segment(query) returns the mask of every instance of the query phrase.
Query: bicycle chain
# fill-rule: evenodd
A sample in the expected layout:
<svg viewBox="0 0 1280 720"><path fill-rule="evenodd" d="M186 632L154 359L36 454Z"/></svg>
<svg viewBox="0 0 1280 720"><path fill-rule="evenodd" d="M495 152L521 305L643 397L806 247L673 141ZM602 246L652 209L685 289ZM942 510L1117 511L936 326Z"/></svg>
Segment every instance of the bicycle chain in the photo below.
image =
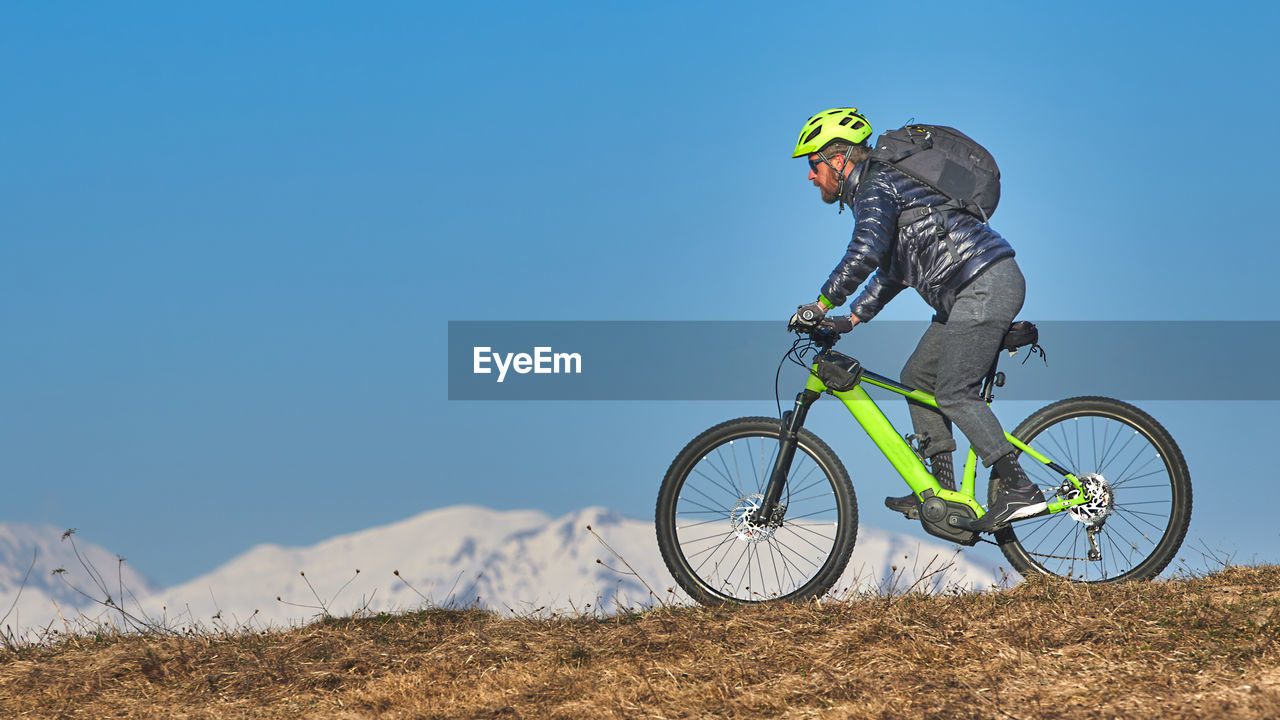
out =
<svg viewBox="0 0 1280 720"><path fill-rule="evenodd" d="M1042 558L1053 559L1060 559L1072 561L1093 562L1085 558L1063 556L1059 556L1030 552L1028 550L1027 554Z"/></svg>
<svg viewBox="0 0 1280 720"><path fill-rule="evenodd" d="M1059 556L1026 551L1028 555L1049 559L1060 559L1072 561L1089 561L1085 558L1080 558L1064 556ZM1000 544L996 542L980 536L979 541L998 546Z"/></svg>

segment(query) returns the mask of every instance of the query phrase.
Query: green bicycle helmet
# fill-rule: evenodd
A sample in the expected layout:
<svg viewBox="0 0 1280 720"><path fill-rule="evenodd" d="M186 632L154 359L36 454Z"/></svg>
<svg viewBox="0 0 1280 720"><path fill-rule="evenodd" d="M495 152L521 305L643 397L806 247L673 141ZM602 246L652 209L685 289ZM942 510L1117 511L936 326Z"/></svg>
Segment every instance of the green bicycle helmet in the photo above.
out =
<svg viewBox="0 0 1280 720"><path fill-rule="evenodd" d="M855 108L834 108L814 115L804 124L792 156L797 158L818 152L832 141L841 140L856 145L863 144L873 132L868 120Z"/></svg>

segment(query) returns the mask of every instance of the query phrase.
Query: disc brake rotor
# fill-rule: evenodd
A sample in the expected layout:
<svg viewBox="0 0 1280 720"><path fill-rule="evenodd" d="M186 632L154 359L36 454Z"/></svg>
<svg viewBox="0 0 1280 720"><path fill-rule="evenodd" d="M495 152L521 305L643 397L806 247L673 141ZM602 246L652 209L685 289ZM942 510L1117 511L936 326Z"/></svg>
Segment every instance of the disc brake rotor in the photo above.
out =
<svg viewBox="0 0 1280 720"><path fill-rule="evenodd" d="M1077 521L1090 526L1100 526L1113 511L1115 503L1114 492L1109 484L1101 474L1088 474L1078 477L1089 498L1088 502L1068 508L1068 513ZM1069 500L1076 499L1083 494L1073 487L1063 496Z"/></svg>
<svg viewBox="0 0 1280 720"><path fill-rule="evenodd" d="M778 526L771 523L761 524L753 521L753 516L763 503L764 498L762 494L757 493L742 497L730 512L730 522L736 536L743 541L757 543L765 541L772 537Z"/></svg>

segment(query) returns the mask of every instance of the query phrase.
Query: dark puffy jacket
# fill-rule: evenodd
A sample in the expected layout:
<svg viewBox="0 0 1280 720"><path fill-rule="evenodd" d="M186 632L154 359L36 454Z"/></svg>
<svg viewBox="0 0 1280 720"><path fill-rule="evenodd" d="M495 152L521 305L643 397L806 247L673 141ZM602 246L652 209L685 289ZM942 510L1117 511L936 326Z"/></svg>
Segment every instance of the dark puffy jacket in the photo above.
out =
<svg viewBox="0 0 1280 720"><path fill-rule="evenodd" d="M955 209L929 213L899 228L899 218L905 210L938 206L948 201L947 195L889 166L873 162L867 176L860 184L846 183L844 202L852 208L856 225L846 253L820 292L837 307L870 275L871 279L850 306L851 312L863 321L872 319L890 299L907 286L914 287L944 321L949 314L959 290L994 262L1015 255L1011 245L1000 235L973 215Z"/></svg>

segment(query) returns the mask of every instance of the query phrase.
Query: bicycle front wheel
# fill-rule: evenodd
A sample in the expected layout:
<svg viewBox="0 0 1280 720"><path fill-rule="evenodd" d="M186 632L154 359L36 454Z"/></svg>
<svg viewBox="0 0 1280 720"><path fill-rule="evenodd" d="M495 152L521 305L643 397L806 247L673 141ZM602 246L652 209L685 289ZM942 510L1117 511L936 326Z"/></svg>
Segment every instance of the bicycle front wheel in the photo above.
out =
<svg viewBox="0 0 1280 720"><path fill-rule="evenodd" d="M1011 433L1038 452L1055 460L1081 480L1092 499L1087 503L1057 513L1017 522L995 534L1001 549L1015 570L1025 576L1032 573L1053 575L1081 582L1104 583L1151 579L1171 562L1187 531L1193 506L1189 471L1181 451L1165 428L1144 411L1118 400L1101 397L1078 397L1051 404L1028 417ZM1079 492L1063 485L1062 477L1040 463L1025 457L1020 463L1029 476L1047 496L1073 498ZM998 482L993 479L988 498L994 501Z"/></svg>
<svg viewBox="0 0 1280 720"><path fill-rule="evenodd" d="M709 429L690 442L673 461L661 485L656 510L657 539L664 561L677 582L691 597L702 604L743 603L815 597L826 593L842 574L854 546L857 531L856 500L848 474L837 455L809 430L799 430L795 456L780 502L786 509L779 521L753 523L752 513L760 504L780 446L780 424L777 418L753 417L728 421Z"/></svg>

